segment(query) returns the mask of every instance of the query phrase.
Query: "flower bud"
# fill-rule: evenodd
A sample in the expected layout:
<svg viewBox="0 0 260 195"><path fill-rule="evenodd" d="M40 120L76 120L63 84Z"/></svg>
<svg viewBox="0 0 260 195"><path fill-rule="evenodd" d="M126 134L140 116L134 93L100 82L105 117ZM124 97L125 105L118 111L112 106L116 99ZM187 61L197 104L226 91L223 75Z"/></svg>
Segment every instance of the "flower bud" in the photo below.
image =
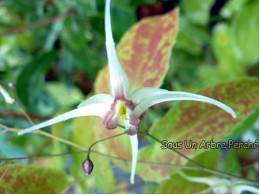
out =
<svg viewBox="0 0 260 195"><path fill-rule="evenodd" d="M94 166L92 162L88 157L84 162L83 160L82 167L86 175L90 175L92 171Z"/></svg>

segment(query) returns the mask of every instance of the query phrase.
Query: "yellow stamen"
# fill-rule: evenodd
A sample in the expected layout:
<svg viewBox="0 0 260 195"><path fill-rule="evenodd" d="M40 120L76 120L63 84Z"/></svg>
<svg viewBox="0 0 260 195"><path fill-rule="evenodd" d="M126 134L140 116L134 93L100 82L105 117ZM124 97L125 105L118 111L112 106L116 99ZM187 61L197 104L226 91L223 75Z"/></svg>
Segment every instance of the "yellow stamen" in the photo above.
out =
<svg viewBox="0 0 260 195"><path fill-rule="evenodd" d="M116 105L116 108L119 115L119 121L122 122L124 120L126 120L126 116L127 112L126 107L124 103L125 102L119 101L118 101Z"/></svg>

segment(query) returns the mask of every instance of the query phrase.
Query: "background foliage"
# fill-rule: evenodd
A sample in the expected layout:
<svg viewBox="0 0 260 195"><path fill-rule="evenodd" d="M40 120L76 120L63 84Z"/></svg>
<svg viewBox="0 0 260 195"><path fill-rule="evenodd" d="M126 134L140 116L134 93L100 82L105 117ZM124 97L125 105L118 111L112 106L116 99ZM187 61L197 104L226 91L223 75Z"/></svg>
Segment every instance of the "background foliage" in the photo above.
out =
<svg viewBox="0 0 260 195"><path fill-rule="evenodd" d="M150 129L150 133L161 139L167 138L171 141L190 139L198 140L205 139L219 141L224 141L231 138L238 142L259 139L258 111L259 41L259 4L258 0L172 0L168 1L142 0L112 0L112 22L114 38L117 44L127 30L143 18L163 14L175 7L179 7L180 17L178 35L171 54L168 72L161 87L169 90L190 92L204 94L222 101L234 108L238 115L237 121L223 121L226 115L213 107L191 102L162 104L147 112L141 130ZM80 102L79 98L84 98L93 94L95 82L99 72L107 63L104 41L104 1L98 0L0 0L0 83L12 94L12 89L7 86L9 82L15 83L17 99L36 123L76 107ZM92 176L84 176L81 165L86 155L73 154L54 158L49 157L26 160L7 161L1 160L0 177L0 192L19 193L59 193L63 192L78 193L133 193L183 193L183 185L187 193L195 193L208 187L205 185L188 182L172 169L138 164L138 174L135 185L129 185L129 166L121 161L114 161L93 153L94 170ZM235 150L180 151L207 167L217 169L245 178L256 180L258 171L255 165L259 163L257 150ZM32 134L18 137L16 133L7 132L0 135L0 158L12 158L74 152L75 148L40 135ZM99 127L94 118L88 117L64 122L45 129L50 133L86 147L109 134ZM162 151L159 143L140 135L140 160L151 162L186 164L185 160L177 161L180 157L171 151ZM30 125L16 105L6 104L0 95L0 123L11 127L24 128ZM132 156L127 144L115 146L113 140L96 145L94 149L124 159ZM17 188L17 192L12 186L19 180L38 181L26 188ZM208 137L194 133L199 128L203 132L211 132ZM120 156L120 151L115 150L115 148L124 148L127 152ZM195 176L206 176L201 172L194 172Z"/></svg>

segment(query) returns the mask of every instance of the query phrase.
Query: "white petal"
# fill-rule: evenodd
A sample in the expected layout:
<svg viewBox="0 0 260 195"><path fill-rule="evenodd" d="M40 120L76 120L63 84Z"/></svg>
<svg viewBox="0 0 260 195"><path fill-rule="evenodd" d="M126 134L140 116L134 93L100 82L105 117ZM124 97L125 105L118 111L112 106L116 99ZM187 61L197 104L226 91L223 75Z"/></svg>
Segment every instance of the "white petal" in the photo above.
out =
<svg viewBox="0 0 260 195"><path fill-rule="evenodd" d="M101 103L111 104L113 103L113 99L110 95L106 94L99 94L95 95L80 103L77 108L79 108L90 104Z"/></svg>
<svg viewBox="0 0 260 195"><path fill-rule="evenodd" d="M6 102L7 103L12 104L14 101L14 99L9 96L9 95L4 88L0 85L0 95L1 93L3 97Z"/></svg>
<svg viewBox="0 0 260 195"><path fill-rule="evenodd" d="M136 168L138 153L138 142L137 133L136 135L130 136L129 136L131 144L132 150L132 164L131 173L130 180L131 184L134 184L134 180Z"/></svg>
<svg viewBox="0 0 260 195"><path fill-rule="evenodd" d="M119 95L119 96L123 94L126 98L127 97L129 88L129 82L126 74L120 64L117 55L113 38L111 25L110 8L110 0L106 0L105 15L105 25L106 43L106 47L108 59L109 66L110 80L110 88L111 92L114 97Z"/></svg>
<svg viewBox="0 0 260 195"><path fill-rule="evenodd" d="M152 88L142 88L135 91L131 94L130 99L137 105L135 109L134 110L134 115L139 116L144 112L150 107L156 104L168 101L183 100L187 100L204 102L212 104L219 107L224 110L230 114L235 118L236 114L233 109L226 105L216 100L200 95L190 93L182 92L175 92L162 89Z"/></svg>
<svg viewBox="0 0 260 195"><path fill-rule="evenodd" d="M63 114L57 116L52 119L46 121L39 124L23 130L18 132L18 135L21 135L32 131L37 130L44 127L52 125L59 122L67 120L72 118L84 116L95 116L104 117L107 112L108 112L110 108L110 104L100 103L96 103L98 104L92 104L82 107L72 110Z"/></svg>

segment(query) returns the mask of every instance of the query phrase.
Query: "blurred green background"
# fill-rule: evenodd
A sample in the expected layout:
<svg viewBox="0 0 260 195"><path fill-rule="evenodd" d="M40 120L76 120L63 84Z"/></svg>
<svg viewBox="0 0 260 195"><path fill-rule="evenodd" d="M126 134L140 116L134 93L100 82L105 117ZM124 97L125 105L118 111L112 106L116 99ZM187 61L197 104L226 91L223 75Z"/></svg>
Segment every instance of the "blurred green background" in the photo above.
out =
<svg viewBox="0 0 260 195"><path fill-rule="evenodd" d="M80 102L78 98L85 99L86 96L93 94L93 85L99 70L106 65L107 61L104 41L104 0L0 0L0 82L11 94L12 90L7 87L10 82L15 84L18 99L29 114L37 122L50 118L57 114L76 107ZM127 0L112 0L112 25L115 42L118 43L123 34L134 24L145 17L163 14L178 6L180 10L179 32L173 49L169 66L169 70L162 87L169 90L193 92L203 88L220 82L248 76L259 77L259 8L259 0ZM63 145L57 148L48 138L27 135L22 138L13 133L7 133L0 136L0 157L10 158L31 155L40 155L70 151L69 147ZM9 126L23 128L29 125L16 106L7 104L0 97L0 122ZM63 169L67 172L71 182L77 173L76 169L70 169L73 164L73 157L62 157L57 160L47 159L37 162L41 165ZM157 185L141 183L141 185L134 187L125 187L122 183L111 191L113 192L150 193L156 190ZM87 193L107 192L96 188L95 183L91 183L92 186L87 189L84 185L76 184L68 191L72 193ZM239 139L245 139L249 136L257 138L259 127L257 119ZM72 120L62 127L62 137L70 139L72 126ZM161 109L148 113L150 117L154 121L164 115L165 111ZM128 180L128 176L118 170L114 170L124 175L116 180ZM27 160L17 162L28 164Z"/></svg>

